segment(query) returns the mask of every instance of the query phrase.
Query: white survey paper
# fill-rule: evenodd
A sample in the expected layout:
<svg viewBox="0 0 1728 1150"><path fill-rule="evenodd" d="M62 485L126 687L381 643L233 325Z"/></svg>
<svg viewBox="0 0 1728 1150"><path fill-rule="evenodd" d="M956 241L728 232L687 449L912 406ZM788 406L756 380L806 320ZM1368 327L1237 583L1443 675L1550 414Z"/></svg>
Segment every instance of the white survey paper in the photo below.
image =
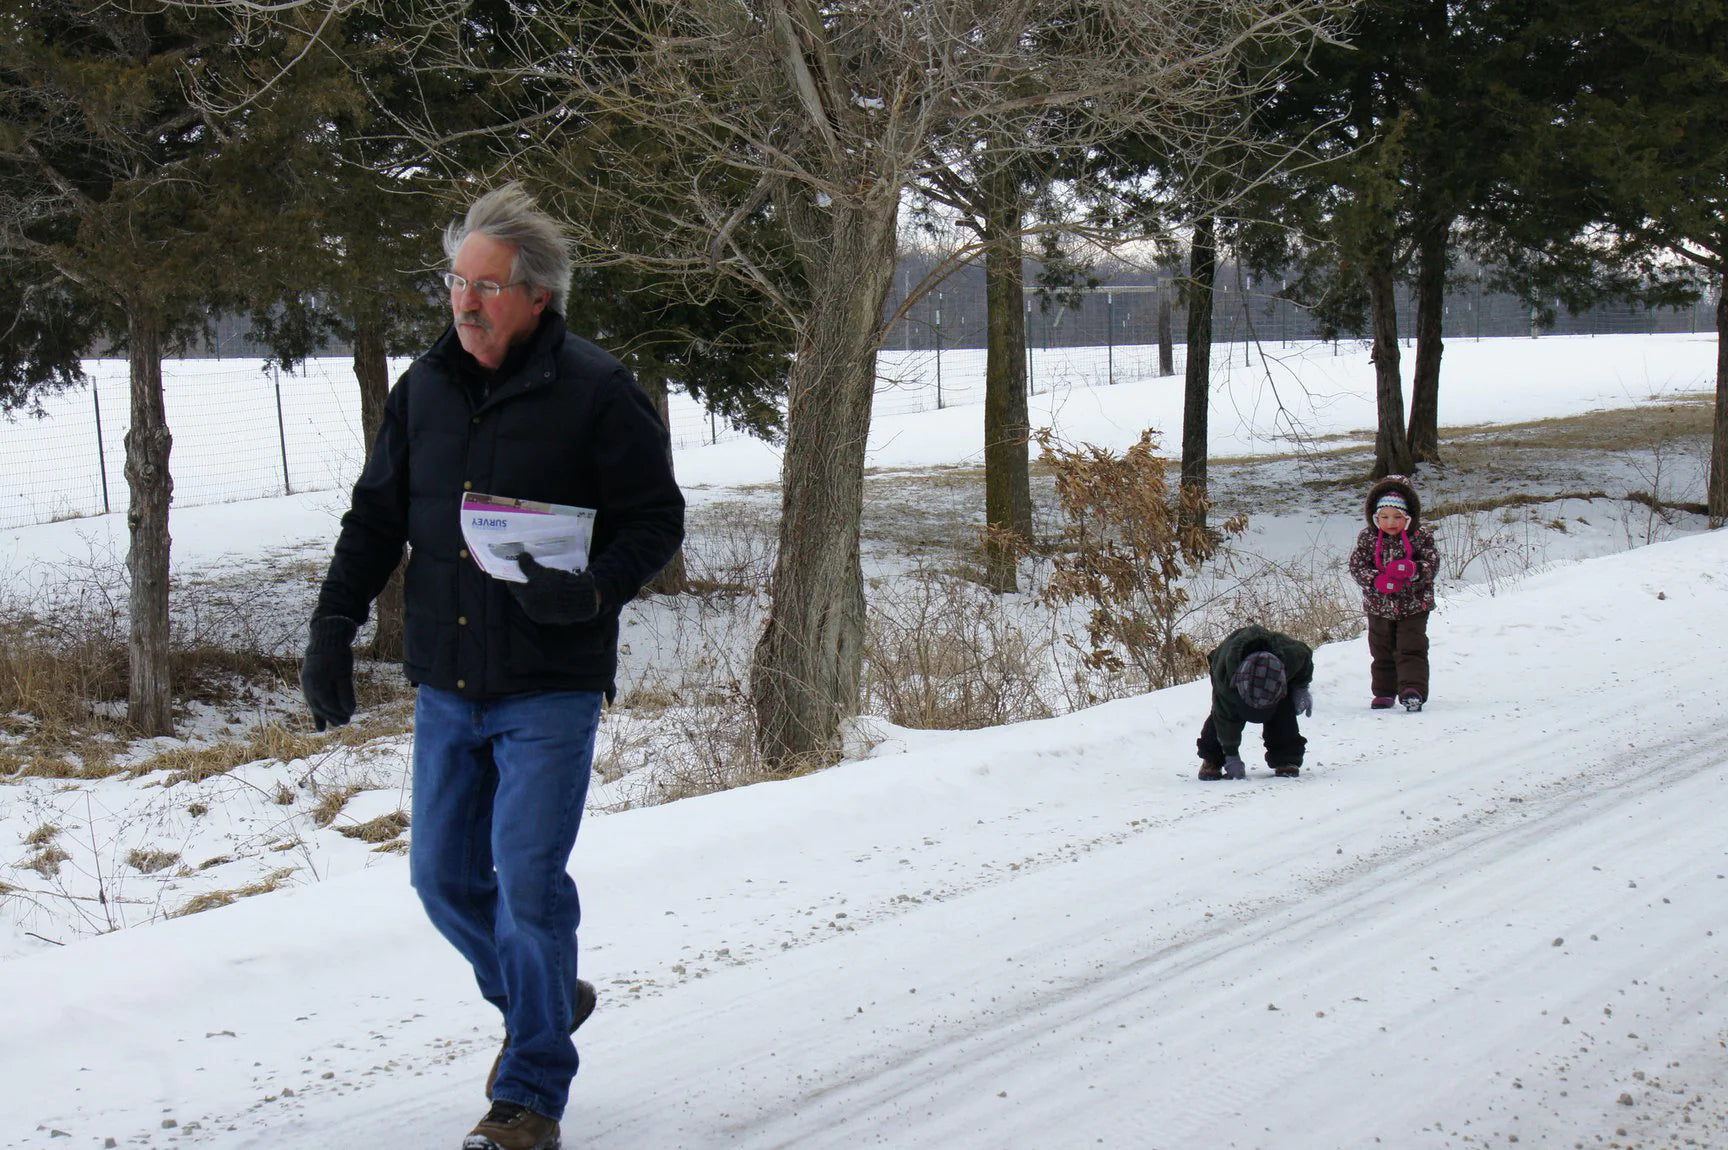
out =
<svg viewBox="0 0 1728 1150"><path fill-rule="evenodd" d="M471 557L490 575L506 581L526 582L516 558L526 551L541 565L572 572L585 569L596 511L587 508L511 498L470 492L464 495L460 513L462 533Z"/></svg>

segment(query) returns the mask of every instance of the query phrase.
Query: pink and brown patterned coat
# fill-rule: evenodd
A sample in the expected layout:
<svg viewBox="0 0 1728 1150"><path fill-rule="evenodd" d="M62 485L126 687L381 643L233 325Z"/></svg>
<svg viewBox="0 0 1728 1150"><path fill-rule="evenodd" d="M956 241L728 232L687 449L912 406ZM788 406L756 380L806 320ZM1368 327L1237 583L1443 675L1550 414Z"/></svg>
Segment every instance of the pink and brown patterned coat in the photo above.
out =
<svg viewBox="0 0 1728 1150"><path fill-rule="evenodd" d="M1372 486L1365 500L1364 509L1368 524L1359 535L1348 563L1350 574L1363 589L1363 609L1366 614L1383 618L1400 619L1432 610L1435 604L1434 585L1440 564L1439 554L1432 530L1421 525L1420 500L1412 484L1405 476L1391 475ZM1411 521L1403 537L1385 535L1374 524L1375 504L1388 491L1404 496ZM1375 590L1374 580L1382 566L1404 556L1405 538L1417 573L1402 590L1392 595Z"/></svg>

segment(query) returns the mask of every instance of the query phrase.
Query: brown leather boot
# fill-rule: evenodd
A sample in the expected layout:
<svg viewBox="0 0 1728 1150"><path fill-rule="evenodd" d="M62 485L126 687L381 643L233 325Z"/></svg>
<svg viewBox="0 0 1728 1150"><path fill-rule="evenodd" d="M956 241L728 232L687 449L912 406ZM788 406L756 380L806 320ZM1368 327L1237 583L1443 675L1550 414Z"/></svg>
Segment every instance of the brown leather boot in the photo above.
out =
<svg viewBox="0 0 1728 1150"><path fill-rule="evenodd" d="M573 1007L573 1017L570 1027L570 1033L574 1034L593 1012L597 1004L597 993L595 987L587 981L578 979ZM503 1056L509 1045L509 1040L507 1035L492 1064L485 1081L485 1095L490 1099Z"/></svg>
<svg viewBox="0 0 1728 1150"><path fill-rule="evenodd" d="M463 1150L560 1150L561 1143L559 1123L512 1102L495 1102L487 1114L464 1140Z"/></svg>
<svg viewBox="0 0 1728 1150"><path fill-rule="evenodd" d="M1203 781L1217 781L1223 779L1222 764L1209 761L1203 759L1197 777Z"/></svg>

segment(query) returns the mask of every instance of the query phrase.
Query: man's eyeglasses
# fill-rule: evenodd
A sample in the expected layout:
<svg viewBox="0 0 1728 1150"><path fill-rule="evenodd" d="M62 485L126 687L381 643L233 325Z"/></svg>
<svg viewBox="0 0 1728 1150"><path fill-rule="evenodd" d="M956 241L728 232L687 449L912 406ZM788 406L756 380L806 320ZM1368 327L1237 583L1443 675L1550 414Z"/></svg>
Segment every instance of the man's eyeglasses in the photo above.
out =
<svg viewBox="0 0 1728 1150"><path fill-rule="evenodd" d="M527 281L514 281L504 284L489 280L471 280L452 272L444 272L441 278L453 295L465 289L484 301L492 300L508 288L521 285Z"/></svg>

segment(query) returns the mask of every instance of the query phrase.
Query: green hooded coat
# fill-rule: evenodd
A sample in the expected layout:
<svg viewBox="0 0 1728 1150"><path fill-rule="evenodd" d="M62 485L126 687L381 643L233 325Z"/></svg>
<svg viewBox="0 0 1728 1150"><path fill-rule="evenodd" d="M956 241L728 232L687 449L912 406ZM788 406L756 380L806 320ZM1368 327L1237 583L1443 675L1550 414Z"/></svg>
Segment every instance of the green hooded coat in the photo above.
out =
<svg viewBox="0 0 1728 1150"><path fill-rule="evenodd" d="M1230 633L1209 656L1212 697L1211 713L1220 745L1228 755L1238 753L1244 727L1249 721L1232 681L1239 666L1248 655L1267 650L1277 656L1284 666L1287 690L1310 685L1313 672L1312 651L1306 644L1281 633L1256 625L1248 625Z"/></svg>

